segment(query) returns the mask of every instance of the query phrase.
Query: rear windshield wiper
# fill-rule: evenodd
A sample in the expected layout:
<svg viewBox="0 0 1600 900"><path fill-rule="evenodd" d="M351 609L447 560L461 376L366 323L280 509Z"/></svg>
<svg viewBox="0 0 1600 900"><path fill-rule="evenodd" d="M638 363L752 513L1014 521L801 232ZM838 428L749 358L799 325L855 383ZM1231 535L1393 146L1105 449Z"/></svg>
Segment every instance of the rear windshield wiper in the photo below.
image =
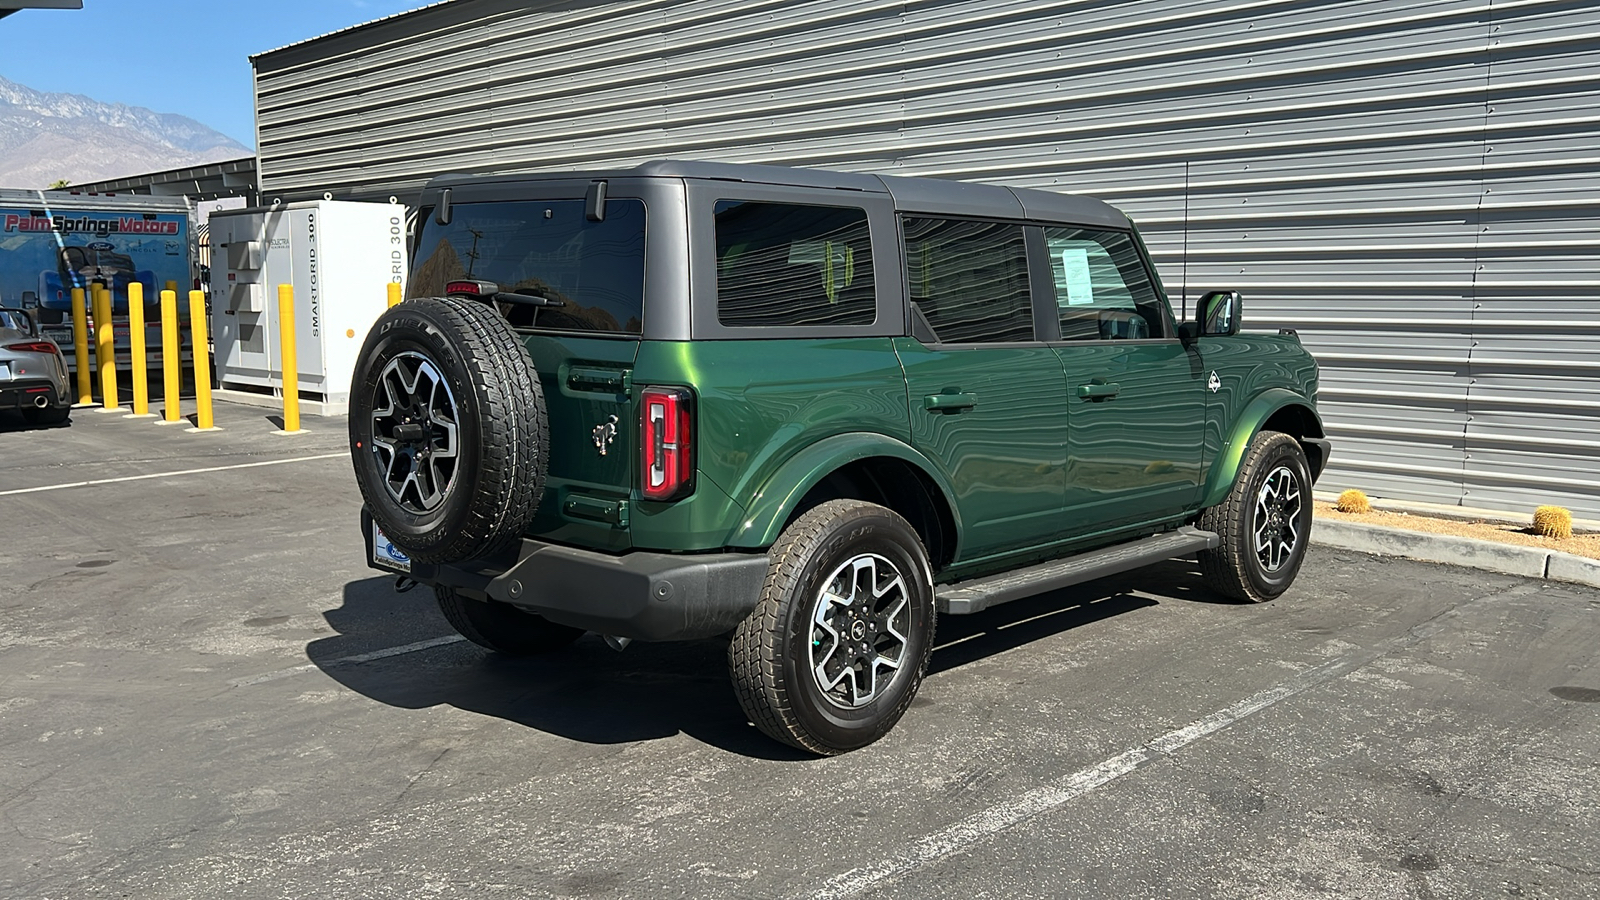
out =
<svg viewBox="0 0 1600 900"><path fill-rule="evenodd" d="M539 307L560 307L566 305L565 301L557 298L547 297L540 294L534 294L515 291L509 292L502 291L496 293L492 299L501 302Z"/></svg>

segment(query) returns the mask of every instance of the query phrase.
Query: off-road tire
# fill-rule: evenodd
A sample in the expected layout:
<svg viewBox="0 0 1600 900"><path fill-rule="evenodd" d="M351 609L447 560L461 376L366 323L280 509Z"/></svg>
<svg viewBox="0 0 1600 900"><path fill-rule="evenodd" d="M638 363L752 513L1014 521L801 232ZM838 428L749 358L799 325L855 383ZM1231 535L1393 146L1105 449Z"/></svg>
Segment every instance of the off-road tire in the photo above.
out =
<svg viewBox="0 0 1600 900"><path fill-rule="evenodd" d="M456 631L473 643L504 655L525 656L549 652L567 646L584 634L584 630L554 623L540 616L500 602L477 600L459 594L447 586L436 586L434 590L440 610Z"/></svg>
<svg viewBox="0 0 1600 900"><path fill-rule="evenodd" d="M1232 599L1259 603L1275 599L1290 587L1304 559L1312 526L1312 480L1304 450L1294 437L1277 431L1260 431L1252 441L1230 492L1222 503L1202 511L1197 525L1220 536L1220 546L1197 554L1204 578L1214 591ZM1277 570L1269 571L1259 557L1255 543L1256 505L1268 477L1282 467L1290 471L1297 483L1301 498L1294 518L1298 537L1292 550Z"/></svg>
<svg viewBox="0 0 1600 900"><path fill-rule="evenodd" d="M22 409L23 418L31 425L40 426L54 426L64 424L69 420L72 410L71 406L43 407L27 407Z"/></svg>
<svg viewBox="0 0 1600 900"><path fill-rule="evenodd" d="M787 527L771 549L769 570L756 609L737 627L729 648L730 673L740 705L753 724L775 739L820 755L835 755L863 747L881 738L898 722L914 698L924 676L933 645L936 610L927 553L915 531L901 516L883 506L852 500L834 500L811 509ZM848 710L831 704L812 672L813 619L825 579L853 559L869 553L892 564L904 584L907 616L898 669L866 705Z"/></svg>
<svg viewBox="0 0 1600 900"><path fill-rule="evenodd" d="M456 298L411 299L386 311L375 323L358 357L351 396L349 426L352 459L363 499L386 536L406 554L418 562L438 564L491 556L517 540L529 526L542 497L548 463L548 421L540 381L525 346L506 321L487 305ZM406 508L390 493L381 458L373 442L373 404L381 402L378 381L391 360L403 353L420 354L440 372L456 406L458 455L454 474L437 508L420 511Z"/></svg>

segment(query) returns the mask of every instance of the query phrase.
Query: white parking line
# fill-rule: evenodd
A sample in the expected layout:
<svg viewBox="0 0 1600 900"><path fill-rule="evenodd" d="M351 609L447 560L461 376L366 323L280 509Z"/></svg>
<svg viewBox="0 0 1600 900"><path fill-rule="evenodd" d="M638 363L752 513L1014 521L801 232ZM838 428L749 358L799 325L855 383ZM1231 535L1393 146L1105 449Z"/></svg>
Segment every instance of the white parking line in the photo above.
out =
<svg viewBox="0 0 1600 900"><path fill-rule="evenodd" d="M102 479L73 482L19 489L0 491L0 496L16 495L61 490L80 487L136 481L277 465L299 462L322 460L346 457L346 452L335 453L203 468Z"/></svg>
<svg viewBox="0 0 1600 900"><path fill-rule="evenodd" d="M972 849L974 845L1024 821L1057 808L1146 765L1175 754L1181 748L1307 690L1353 672L1387 654L1416 643L1444 628L1445 621L1458 615L1463 607L1459 607L1373 648L1353 652L1306 671L1228 707L1097 764L979 812L920 839L903 853L875 865L853 869L831 879L811 897L815 900L840 900L861 895L886 881L902 877L943 858ZM1470 602L1467 607L1491 598L1486 597Z"/></svg>
<svg viewBox="0 0 1600 900"><path fill-rule="evenodd" d="M313 671L373 661L457 643L466 639L458 635L449 635L411 644L337 658L319 663L309 663L262 674L231 680L230 684L236 687L250 686L288 678Z"/></svg>

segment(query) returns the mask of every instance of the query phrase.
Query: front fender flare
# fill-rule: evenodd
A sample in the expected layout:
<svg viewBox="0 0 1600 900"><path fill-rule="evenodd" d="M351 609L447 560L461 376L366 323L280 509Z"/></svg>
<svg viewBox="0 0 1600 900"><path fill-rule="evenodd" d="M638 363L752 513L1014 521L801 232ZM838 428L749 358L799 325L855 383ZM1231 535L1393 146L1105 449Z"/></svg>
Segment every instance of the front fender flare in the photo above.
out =
<svg viewBox="0 0 1600 900"><path fill-rule="evenodd" d="M955 522L957 535L961 534L960 512L950 485L931 462L911 446L884 435L862 432L835 435L809 445L787 460L751 500L743 520L728 537L726 547L765 549L773 544L795 508L808 492L832 472L850 463L873 457L888 457L904 461L918 469L937 485Z"/></svg>
<svg viewBox="0 0 1600 900"><path fill-rule="evenodd" d="M1313 402L1301 395L1285 388L1271 388L1262 392L1249 402L1236 418L1227 443L1212 467L1200 507L1207 508L1223 502L1232 487L1246 451L1254 437L1274 414L1290 406L1299 406L1309 412L1320 425L1321 421Z"/></svg>

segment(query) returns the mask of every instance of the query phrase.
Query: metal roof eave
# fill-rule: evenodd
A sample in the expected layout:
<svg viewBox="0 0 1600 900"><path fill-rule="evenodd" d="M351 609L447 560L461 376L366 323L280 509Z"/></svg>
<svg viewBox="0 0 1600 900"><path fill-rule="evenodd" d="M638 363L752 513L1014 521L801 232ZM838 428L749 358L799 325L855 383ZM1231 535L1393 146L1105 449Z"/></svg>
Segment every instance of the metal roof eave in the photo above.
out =
<svg viewBox="0 0 1600 900"><path fill-rule="evenodd" d="M288 50L331 38L348 34L422 13L457 2L457 0L436 0L418 8L397 13L298 41L248 56L253 67L257 60Z"/></svg>
<svg viewBox="0 0 1600 900"><path fill-rule="evenodd" d="M79 10L83 9L83 0L0 0L0 19L17 12L27 9L48 9Z"/></svg>

